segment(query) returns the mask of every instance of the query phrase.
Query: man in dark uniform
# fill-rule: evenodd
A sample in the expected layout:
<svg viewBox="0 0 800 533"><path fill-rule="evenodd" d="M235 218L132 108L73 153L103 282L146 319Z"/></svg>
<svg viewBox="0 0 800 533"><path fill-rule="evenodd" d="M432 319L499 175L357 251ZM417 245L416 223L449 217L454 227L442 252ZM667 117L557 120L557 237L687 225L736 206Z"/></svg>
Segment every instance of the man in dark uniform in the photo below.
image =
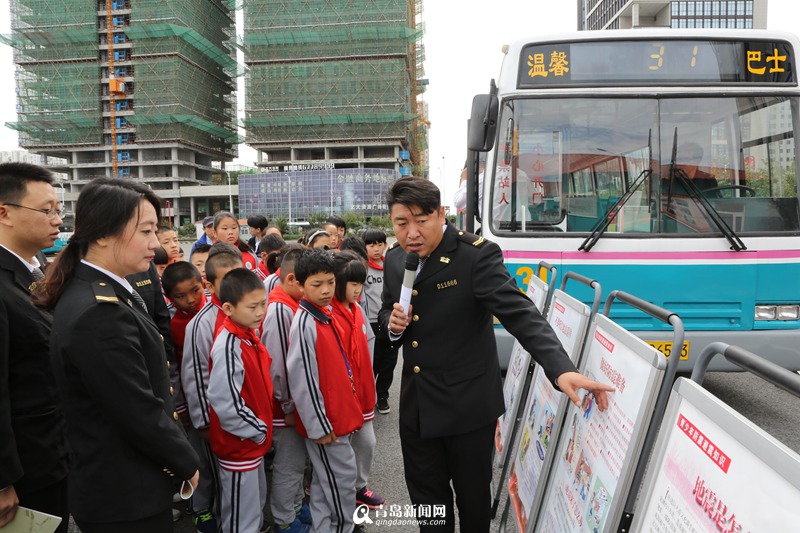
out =
<svg viewBox="0 0 800 533"><path fill-rule="evenodd" d="M446 524L435 528L420 521L421 531L454 531L453 487L456 491L461 532L487 532L491 521L491 452L496 421L504 409L500 372L491 317L495 315L544 369L549 379L578 405L577 389L584 388L596 394L599 409L604 410L607 404L606 392L614 389L579 375L553 331L508 273L499 246L481 237L459 231L446 222L438 188L428 180L402 177L392 185L386 197L398 242L386 253L384 287L379 319L393 342L403 342L403 365L400 404L400 433L406 480L412 502L418 506L446 506ZM407 252L415 252L421 259L413 289L410 309L407 314L398 303Z"/></svg>
<svg viewBox="0 0 800 533"><path fill-rule="evenodd" d="M59 233L61 207L53 186L53 176L42 167L20 163L0 164L0 529L15 516L17 504L62 517L58 532L67 532L69 515L67 501L68 454L64 416L49 357L49 341L52 319L50 314L35 308L30 302L30 289L35 280L43 276L36 258L38 252L53 245Z"/></svg>

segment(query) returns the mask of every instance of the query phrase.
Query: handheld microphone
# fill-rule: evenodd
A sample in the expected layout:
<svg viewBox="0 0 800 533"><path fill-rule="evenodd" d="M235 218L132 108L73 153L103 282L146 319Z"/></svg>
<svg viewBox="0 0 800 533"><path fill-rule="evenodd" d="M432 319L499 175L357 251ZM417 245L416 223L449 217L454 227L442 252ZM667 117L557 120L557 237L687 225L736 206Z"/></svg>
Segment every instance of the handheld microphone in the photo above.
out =
<svg viewBox="0 0 800 533"><path fill-rule="evenodd" d="M411 252L407 254L402 285L399 302L405 313L408 313L416 272L420 261L418 254Z"/></svg>

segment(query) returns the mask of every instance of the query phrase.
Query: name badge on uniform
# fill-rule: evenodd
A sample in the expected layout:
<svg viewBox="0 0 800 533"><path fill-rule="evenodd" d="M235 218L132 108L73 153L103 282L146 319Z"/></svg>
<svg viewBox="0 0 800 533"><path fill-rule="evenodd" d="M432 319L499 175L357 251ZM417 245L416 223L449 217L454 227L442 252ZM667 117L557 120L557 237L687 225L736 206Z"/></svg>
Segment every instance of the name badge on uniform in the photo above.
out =
<svg viewBox="0 0 800 533"><path fill-rule="evenodd" d="M440 290L452 287L457 286L458 282L456 279L452 279L441 283L436 283L437 290Z"/></svg>

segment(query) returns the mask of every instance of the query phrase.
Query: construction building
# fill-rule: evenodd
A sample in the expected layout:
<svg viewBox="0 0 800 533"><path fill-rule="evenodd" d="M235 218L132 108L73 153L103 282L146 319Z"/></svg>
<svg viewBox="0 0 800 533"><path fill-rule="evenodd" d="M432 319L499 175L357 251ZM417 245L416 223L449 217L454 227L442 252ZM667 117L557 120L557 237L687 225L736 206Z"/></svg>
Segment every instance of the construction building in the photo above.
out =
<svg viewBox="0 0 800 533"><path fill-rule="evenodd" d="M19 131L20 147L43 155L47 166L55 171L67 173L67 210L83 184L102 176L136 179L147 184L169 202L177 224L196 216L194 202L182 197L180 187L211 183L214 163L231 161L237 154L235 77L241 73L235 59L235 0L98 0L10 0L12 35L16 68L18 122L7 125Z"/></svg>
<svg viewBox="0 0 800 533"><path fill-rule="evenodd" d="M393 170L398 175L428 176L427 124L421 99L425 86L422 64L424 59L421 22L422 0L243 0L245 61L248 71L245 78L246 94L245 114L246 142L257 151L257 164L269 181L269 173L298 173L325 170L361 169L370 176L373 169ZM300 184L304 178L300 174L284 179L286 183Z"/></svg>
<svg viewBox="0 0 800 533"><path fill-rule="evenodd" d="M697 28L765 29L767 21L767 0L604 0L578 0L578 30L627 29L645 27Z"/></svg>

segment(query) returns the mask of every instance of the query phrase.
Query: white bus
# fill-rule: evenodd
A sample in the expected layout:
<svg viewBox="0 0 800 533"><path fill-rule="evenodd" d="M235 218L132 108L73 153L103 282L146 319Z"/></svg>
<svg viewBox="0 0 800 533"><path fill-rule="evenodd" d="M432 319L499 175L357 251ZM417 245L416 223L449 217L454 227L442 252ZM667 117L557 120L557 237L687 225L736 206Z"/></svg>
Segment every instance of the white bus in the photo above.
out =
<svg viewBox="0 0 800 533"><path fill-rule="evenodd" d="M699 351L712 341L728 342L765 356L787 368L800 369L800 210L796 164L800 121L798 106L797 37L786 33L752 30L657 30L584 32L517 42L507 47L500 75L488 94L475 96L469 128L469 145L474 163L470 169L468 213L474 215L483 235L501 245L510 271L524 289L541 259L557 267L559 275L572 270L600 282L606 295L617 288L675 312L682 318L687 333L684 347L672 347L669 327L621 303L614 305L611 318L666 353L681 352L680 372L689 372ZM481 206L477 206L477 152L487 152ZM509 354L513 343L499 325L496 332L501 354ZM569 291L589 303L593 294L578 287ZM718 357L711 370L732 369Z"/></svg>

